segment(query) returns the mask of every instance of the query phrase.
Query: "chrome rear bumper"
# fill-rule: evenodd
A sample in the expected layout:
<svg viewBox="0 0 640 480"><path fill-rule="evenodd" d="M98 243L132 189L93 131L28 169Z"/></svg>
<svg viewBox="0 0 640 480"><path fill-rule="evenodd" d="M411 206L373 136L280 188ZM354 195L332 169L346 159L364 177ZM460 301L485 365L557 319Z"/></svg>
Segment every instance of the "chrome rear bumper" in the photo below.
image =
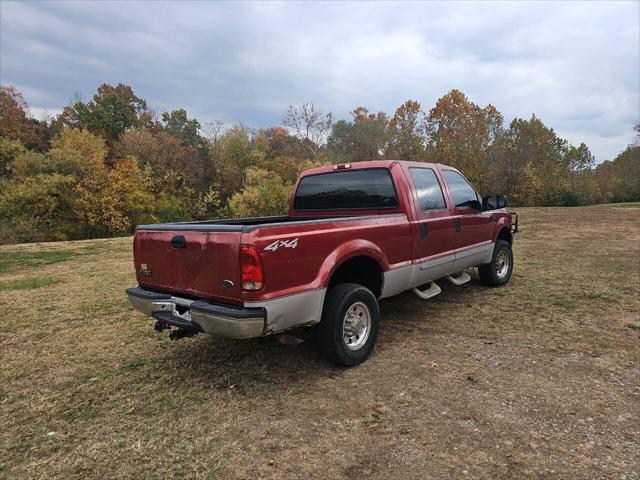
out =
<svg viewBox="0 0 640 480"><path fill-rule="evenodd" d="M178 327L195 333L202 332L225 337L242 339L262 336L266 330L266 310L262 308L253 308L233 307L200 300L192 300L161 293L154 292L138 287L126 289L130 303L138 310L146 315L150 316L162 323Z"/></svg>

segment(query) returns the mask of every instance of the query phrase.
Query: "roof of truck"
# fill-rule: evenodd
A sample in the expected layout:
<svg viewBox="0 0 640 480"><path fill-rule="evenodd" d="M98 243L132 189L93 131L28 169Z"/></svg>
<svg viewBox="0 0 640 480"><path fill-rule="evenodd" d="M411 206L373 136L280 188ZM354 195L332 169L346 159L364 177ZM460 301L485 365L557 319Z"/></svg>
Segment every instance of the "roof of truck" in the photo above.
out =
<svg viewBox="0 0 640 480"><path fill-rule="evenodd" d="M304 175L322 173L338 170L342 169L383 168L390 168L392 164L396 163L403 164L407 166L433 167L440 168L446 166L442 164L401 160L371 160L369 161L363 161L348 163L344 163L313 168L302 172Z"/></svg>

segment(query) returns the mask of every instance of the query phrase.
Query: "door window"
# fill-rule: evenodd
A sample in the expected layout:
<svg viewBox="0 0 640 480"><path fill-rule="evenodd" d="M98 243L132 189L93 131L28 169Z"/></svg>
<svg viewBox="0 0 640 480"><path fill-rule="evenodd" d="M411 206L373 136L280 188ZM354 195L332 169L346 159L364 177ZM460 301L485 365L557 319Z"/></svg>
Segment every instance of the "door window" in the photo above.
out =
<svg viewBox="0 0 640 480"><path fill-rule="evenodd" d="M443 174L455 206L460 207L469 206L466 202L479 201L478 196L475 190L462 175L452 170L444 170Z"/></svg>
<svg viewBox="0 0 640 480"><path fill-rule="evenodd" d="M439 182L433 170L428 168L410 168L410 172L416 189L420 208L425 211L432 210L442 209L446 208L443 192Z"/></svg>

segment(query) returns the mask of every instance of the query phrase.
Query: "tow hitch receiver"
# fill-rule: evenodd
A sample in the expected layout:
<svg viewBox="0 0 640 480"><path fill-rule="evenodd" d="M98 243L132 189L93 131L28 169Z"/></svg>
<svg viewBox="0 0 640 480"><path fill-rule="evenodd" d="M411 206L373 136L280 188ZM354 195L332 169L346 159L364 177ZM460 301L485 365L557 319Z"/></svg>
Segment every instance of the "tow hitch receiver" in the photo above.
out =
<svg viewBox="0 0 640 480"><path fill-rule="evenodd" d="M158 319L154 325L154 331L161 332L165 330L171 330L168 337L172 340L178 340L186 337L190 337L198 334L199 332L197 329L191 328L176 327L175 329L172 329L172 325L166 323L159 319Z"/></svg>

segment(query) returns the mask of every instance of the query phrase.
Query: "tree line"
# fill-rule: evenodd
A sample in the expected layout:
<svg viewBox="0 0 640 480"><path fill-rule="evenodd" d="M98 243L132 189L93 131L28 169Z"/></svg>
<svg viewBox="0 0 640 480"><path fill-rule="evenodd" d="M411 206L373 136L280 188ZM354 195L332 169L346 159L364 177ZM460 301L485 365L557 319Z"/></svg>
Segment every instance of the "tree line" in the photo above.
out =
<svg viewBox="0 0 640 480"><path fill-rule="evenodd" d="M137 223L280 214L286 211L292 186L301 170L316 166L386 158L442 163L457 167L483 194L505 193L513 206L562 206L640 200L640 126L635 127L639 137L613 160L595 166L595 160L585 143L574 147L534 115L505 124L502 114L492 105L478 106L456 89L445 94L428 112L416 101L410 100L399 106L392 116L360 106L352 110L348 119L337 119L311 102L288 107L279 126L254 130L241 123L227 128L220 122L201 123L181 108L170 112L156 113L128 86L102 84L90 101L78 100L65 107L56 118L33 119L23 95L12 86L0 86L0 243L93 238L130 234Z"/></svg>

